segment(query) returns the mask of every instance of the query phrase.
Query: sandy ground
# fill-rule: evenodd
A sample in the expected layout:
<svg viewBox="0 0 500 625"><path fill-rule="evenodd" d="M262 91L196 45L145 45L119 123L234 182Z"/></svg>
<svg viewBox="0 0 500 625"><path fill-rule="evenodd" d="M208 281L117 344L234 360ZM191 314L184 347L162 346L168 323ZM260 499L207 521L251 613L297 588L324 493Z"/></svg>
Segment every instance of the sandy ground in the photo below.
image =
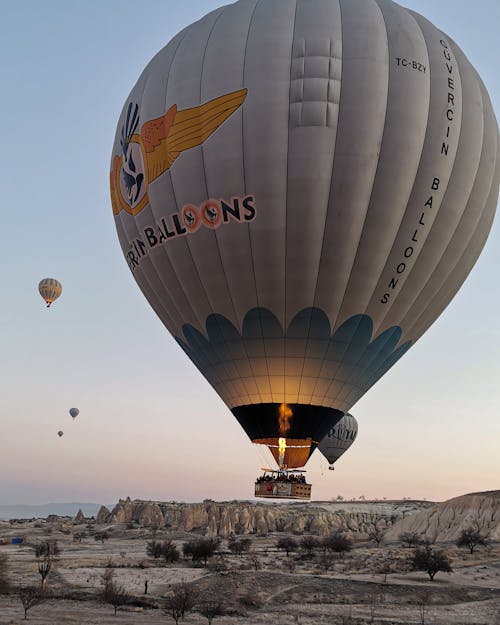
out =
<svg viewBox="0 0 500 625"><path fill-rule="evenodd" d="M189 583L198 593L200 603L211 597L221 597L228 614L214 618L214 624L333 625L363 625L369 623L389 625L500 625L500 544L471 555L451 545L444 545L453 562L453 573L437 573L434 583L425 573L405 571L405 564L409 551L397 545L375 547L369 543L357 543L352 551L343 558L335 556L325 566L319 553L312 560L293 553L289 557L275 548L277 536L252 537L251 553L236 557L227 551L227 544L224 540L219 548L224 554L213 559L207 568L182 560L173 566L146 557L146 543L153 538L150 530L113 528L109 539L102 544L93 539L94 528L29 522L15 525L0 523L0 539L9 540L14 536L21 536L33 544L48 539L57 541L61 551L48 578L48 591L54 596L29 611L29 621L41 625L103 625L121 623L131 625L173 623L173 619L162 610L163 598L179 583ZM0 595L0 625L17 625L25 622L21 601L15 592L17 588L41 583L34 552L30 546L0 545L0 553L7 554L10 581L14 587L11 595ZM116 582L149 607L127 606L119 609L115 617L113 607L100 601L103 574L110 568L114 569ZM196 537L191 534L170 534L166 531L156 534L156 540L174 539L181 548L183 541ZM188 625L208 622L201 614L193 610L183 621ZM80 542L73 541L73 533L83 531L89 535ZM148 595L144 596L144 582L148 580ZM391 572L384 574L389 564Z"/></svg>

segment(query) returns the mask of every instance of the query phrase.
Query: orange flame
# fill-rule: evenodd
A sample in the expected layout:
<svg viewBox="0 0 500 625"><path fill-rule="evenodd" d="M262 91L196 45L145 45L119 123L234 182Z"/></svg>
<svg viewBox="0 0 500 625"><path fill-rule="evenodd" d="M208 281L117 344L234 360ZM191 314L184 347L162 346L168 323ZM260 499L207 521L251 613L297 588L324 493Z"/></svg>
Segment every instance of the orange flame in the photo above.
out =
<svg viewBox="0 0 500 625"><path fill-rule="evenodd" d="M286 403L282 403L279 408L279 427L280 435L284 437L290 429L290 420L293 415L293 413L291 409Z"/></svg>
<svg viewBox="0 0 500 625"><path fill-rule="evenodd" d="M278 439L279 451L279 461L278 463L281 469L283 467L284 463L286 448L286 438L281 437Z"/></svg>

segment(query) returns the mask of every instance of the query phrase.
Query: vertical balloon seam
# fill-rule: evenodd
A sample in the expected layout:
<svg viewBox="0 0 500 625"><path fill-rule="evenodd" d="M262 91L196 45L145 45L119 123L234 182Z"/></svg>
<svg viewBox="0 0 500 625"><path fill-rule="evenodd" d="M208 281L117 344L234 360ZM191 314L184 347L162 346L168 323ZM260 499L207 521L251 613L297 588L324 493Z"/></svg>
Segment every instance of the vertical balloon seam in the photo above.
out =
<svg viewBox="0 0 500 625"><path fill-rule="evenodd" d="M422 38L426 46L430 79L430 91L427 127L419 163L411 191L405 211L402 216L401 222L381 273L379 279L376 283L367 308L369 308L372 300L376 299L375 293L377 292L383 276L389 265L391 256L396 247L400 232L403 228L413 197L419 172L421 168L422 160L425 156L429 134L429 121L431 118L431 113L433 101L432 76L432 64L431 56L429 51L428 38L418 18L418 14L408 10L407 11L414 20L422 35ZM431 233L433 224L437 218L440 209L444 202L449 183L452 176L460 143L460 129L456 145L456 149L450 169L444 192L442 194L440 203L435 209L435 217L428 229L427 233L424 232L420 249L416 254L412 254L413 261L408 271L401 277L402 281L401 290L409 280L414 267L418 265L418 259L424 250L425 242ZM385 314L374 329L375 334L379 329L384 327L384 322L390 314L392 309L398 303L398 296L402 291L399 292L389 303L385 311ZM459 64L455 58L455 65L460 78ZM425 20L436 32L440 32L429 22ZM463 109L462 111L461 124L463 117ZM460 82L461 91L462 93L461 80Z"/></svg>
<svg viewBox="0 0 500 625"><path fill-rule="evenodd" d="M337 311L337 315L335 319L330 319L332 333L340 327L339 320L339 314L341 310L344 299L346 295L351 273L359 247L369 204L368 200L365 216L363 222L363 226L360 228L356 254L352 258L351 270L346 281L342 299ZM332 197L335 174L335 152L334 155L332 173L332 177L330 185L330 194L327 213L325 223L325 235L328 216L328 211L330 207L330 197ZM344 63L344 47L343 35L344 31L342 28L342 70ZM342 97L339 98L339 119L341 119L342 103ZM319 277L319 269L318 271L316 289L313 302L313 307L317 296L317 289ZM377 163L372 181L372 191L378 167ZM323 359L320 367L323 368L326 360L327 353L326 351ZM377 6L385 25L385 20L382 12L377 3L373 3ZM314 395L319 382L319 378L313 390ZM320 267L321 265L321 258L323 258L323 245L320 256ZM387 111L388 90L386 96L386 115ZM341 13L342 15L342 0L339 3ZM386 27L387 43L388 47L388 36ZM382 131L381 143L383 140L383 129ZM323 395L323 399L326 397L327 391ZM338 134L336 134L336 141L337 143ZM341 96L342 94L342 85L341 87ZM385 127L385 118L384 120L384 129ZM371 198L371 190L370 195Z"/></svg>
<svg viewBox="0 0 500 625"><path fill-rule="evenodd" d="M186 321L175 302L175 298L170 297L171 288L175 289L175 292L183 298L183 308L188 308L193 319L197 319L198 323L202 323L192 302L178 277L171 259L168 246L161 246L161 257L170 269L170 275L174 284L170 286L164 284L164 291L178 312L180 319L177 328L182 327L182 324ZM168 86L171 68L175 60L178 51L187 34L187 29L184 29L181 34L172 54L169 64L164 87L164 109L167 110L167 100ZM155 204L150 196L149 206L151 214L156 218ZM174 37L167 45L172 45L176 39ZM148 79L146 82L143 92L143 98L145 92ZM164 175L170 176L170 172L167 170Z"/></svg>
<svg viewBox="0 0 500 625"><path fill-rule="evenodd" d="M358 243L358 249L354 258L352 267L354 267L365 228L366 222L366 218L368 214L371 203L371 196L365 214L365 219ZM343 298L339 310L339 315L342 310L344 301L351 282L351 277L350 277L345 289ZM420 165L420 161L424 147L426 132L423 138L419 157L419 161L415 171L415 176L417 173ZM390 38L383 9L381 9L382 16L386 25L386 30L389 49L389 55L390 53ZM372 294L368 299L364 310L358 313L366 316L366 312L373 296L373 291ZM410 190L405 208L402 214L401 221L404 219L409 200L411 196L411 190ZM379 160L373 183L374 185L377 178L380 161ZM354 364L359 365L363 357L363 354L359 354L358 361ZM384 125L384 129L381 146L383 145L387 116ZM337 381L333 380L325 396L326 397L332 386ZM349 381L349 379L344 383L342 383L341 389L344 389ZM341 397L342 390L340 390L336 396ZM389 93L390 71L389 72L388 94ZM381 275L378 276L377 282L381 280ZM394 239L391 245L391 250L394 245ZM398 232L399 232L399 227L395 234L396 237ZM425 44L425 39L422 34L422 38ZM421 30L416 23L416 25L421 33ZM406 10L399 7L402 11ZM430 106L430 97L428 103ZM386 116L387 114L387 107L386 109ZM336 322L338 322L338 316ZM352 375L350 377L352 380ZM373 192L373 185L372 190Z"/></svg>
<svg viewBox="0 0 500 625"><path fill-rule="evenodd" d="M287 136L286 159L285 203L285 219L284 244L285 248L284 261L284 313L283 326L284 328L288 317L287 302L287 256L288 244L287 240L288 224L288 213L287 209L288 199L289 158L288 153L290 141L290 125L291 121L290 114L291 87L292 81L292 66L293 48L295 39L298 5L299 0L295 0L294 18L293 22L290 52L289 82L288 105L288 129ZM283 401L285 401L286 389L286 360L287 348L286 341L284 341L284 349L285 353L283 365Z"/></svg>
<svg viewBox="0 0 500 625"><path fill-rule="evenodd" d="M483 113L480 117L481 129L481 139L474 171L470 183L469 194L461 200L462 210L456 220L455 228L447 234L448 240L439 244L440 253L435 254L436 258L431 269L427 269L427 278L418 278L419 283L423 283L421 289L413 296L407 292L406 301L397 310L397 314L391 309L393 318L398 317L406 318L413 304L438 264L446 247L451 240L463 214L467 208L468 201L474 185L479 166L482 149L485 122ZM464 89L464 83L470 83L474 78L473 68L460 50L457 48L453 51L457 62L457 70L460 74L461 65L463 70L460 76L463 95L463 111L467 112L468 89ZM456 177L460 181L458 170L454 165L450 180L451 187L448 187L440 207L442 213L443 207L448 211L456 206L453 197ZM467 116L463 113L456 159L468 153L468 146L464 137L463 126ZM425 242L421 253L425 254L428 246L435 244L430 232ZM414 268L412 266L407 281L414 277ZM435 221L439 223L445 216L438 214ZM478 96L481 97L479 84L475 80Z"/></svg>
<svg viewBox="0 0 500 625"><path fill-rule="evenodd" d="M238 315L233 296L232 296L228 278L224 266L223 258L216 229L207 235L210 236L215 244L220 262L221 269L225 281L228 300L230 301L235 321L239 323ZM208 46L213 32L219 19L223 14L227 7L224 7L220 12L214 22L206 40L201 66L199 92L199 98L201 103L205 59ZM205 186L207 197L211 197L206 170L205 157L205 150L203 144L201 146L201 159ZM254 379L256 378L256 374L245 345L245 351L246 357L250 365ZM261 403L262 401L261 392L256 384L257 392ZM226 374L226 381L230 376ZM213 310L214 314L219 311ZM225 370L225 365L221 362ZM216 317L217 321L218 324L218 317Z"/></svg>
<svg viewBox="0 0 500 625"><path fill-rule="evenodd" d="M165 282L164 273L157 266L155 258L155 250L149 256L151 264L162 288L162 294L155 293L159 299L166 298L165 308L169 314L173 324L177 327L181 326L184 320L181 312L176 303L175 298L171 297L171 287ZM167 264L171 270L171 276L173 276L182 293L182 288L173 269L165 246L158 246L163 249L156 252L161 254L162 259L166 260ZM145 209L149 208L149 212L155 220L156 214L153 198L150 192L148 205L146 205ZM146 91L152 75L151 71L145 79L140 101L141 105L145 98ZM184 38L181 36L173 54L171 64L175 56L176 52ZM191 307L193 317L196 318L195 311L186 297L187 304ZM168 74L164 90L166 98L166 94L168 83ZM136 219L135 217L133 222L137 224ZM139 233L138 225L137 229Z"/></svg>
<svg viewBox="0 0 500 625"><path fill-rule="evenodd" d="M170 325L175 327L171 314L163 305L149 277L142 267L137 267L136 270L143 278L139 281L134 273L134 277L139 287L158 316L166 326ZM130 241L129 233L133 232L139 235L139 230L135 218L125 213L125 211L120 211L115 217L115 223L121 227L127 241ZM140 90L140 83L142 79L142 87L141 96L138 102L142 102L144 91L148 79L148 75L145 70L139 78L134 88ZM149 263L153 270L153 276L156 275L156 278L162 282L149 255L144 257L145 264ZM126 106L126 103L121 114L123 117Z"/></svg>
<svg viewBox="0 0 500 625"><path fill-rule="evenodd" d="M428 305L417 318L411 328L415 333L414 343L424 333L428 326L421 332L421 327L426 325L422 320L430 307L437 306L440 310L440 315L451 300L449 300L442 308L440 303L445 297L442 290L445 283L449 281L449 276L453 274L457 268L470 265L463 280L457 286L456 282L450 284L444 294L452 293L454 297L473 268L478 258L489 235L496 210L496 198L497 192L496 185L500 177L500 163L497 143L497 151L495 161L496 168L494 174L490 187L489 194L479 220L467 243L461 255L454 265L447 278L437 290ZM479 243L472 254L468 246L474 243ZM491 204L490 212L487 210ZM437 319L438 315L432 323Z"/></svg>
<svg viewBox="0 0 500 625"><path fill-rule="evenodd" d="M478 192L478 178L484 176L485 164L488 159L488 149L489 135L487 126L490 117L494 122L494 117L492 109L484 106L484 88L478 80L479 90L483 104L483 139L480 159L475 178L474 183L471 189L465 208L459 221L436 267L438 268L446 254L456 242L455 236L463 226L464 220L470 219L471 214L474 217L475 225L471 230L468 238L462 247L465 251L474 233L475 229L482 218L482 213L485 208L495 176L495 171L492 167L490 175L491 179L487 194L482 194L481 201L481 207L478 211L476 208L478 201L475 196ZM421 292L419 294L419 298L436 280L436 276L431 275ZM448 273L451 274L455 269L462 257L462 252L455 256L455 263ZM436 289L433 298L435 298L444 285L447 278L441 280L440 286ZM424 313L423 309L417 315L412 323L412 327L417 323L415 319L420 319ZM405 317L409 316L410 312L415 310L415 304L418 300L418 297L412 305L412 307ZM425 310L429 310L429 305L425 305ZM498 149L498 143L496 147L495 153Z"/></svg>
<svg viewBox="0 0 500 625"><path fill-rule="evenodd" d="M363 223L360 229L355 254L353 255L347 281L344 287L344 292L337 310L337 314L335 320L332 319L332 329L334 330L343 324L339 314L343 311L344 304L351 280L352 271L359 253L361 242L365 228L368 212L371 202L374 187L380 165L380 155L382 147L384 143L384 138L387 126L387 115L389 95L390 78L389 51L389 34L387 28L387 24L385 16L378 2L376 2L382 16L384 23L386 35L386 40L388 52L388 77L386 99L386 104L383 127L378 152L378 159L371 185L370 194L366 206Z"/></svg>
<svg viewBox="0 0 500 625"><path fill-rule="evenodd" d="M253 244L250 223L244 225L248 237L250 257L251 278L254 285L255 301L260 311L260 302L253 256ZM248 24L243 55L242 78L241 85L245 87L245 74L248 45L250 33L256 12L261 0L255 0ZM246 194L247 184L247 179L245 163L245 134L244 130L245 126L245 107L241 108L241 126L242 164L243 186L244 193ZM270 381L270 375L268 361L268 356L264 340L265 361L268 381L270 394L272 394L272 389ZM240 320L241 326L241 331L243 331L244 318ZM262 321L259 315L260 322L262 328Z"/></svg>
<svg viewBox="0 0 500 625"><path fill-rule="evenodd" d="M427 121L420 148L420 152L414 174L412 183L403 209L401 215L400 223L394 234L393 241L384 247L390 251L386 254L386 260L375 282L375 288L381 280L388 258L395 244L398 233L407 211L409 202L413 192L415 179L418 174L426 141L430 107L431 92L429 79L429 98L427 104ZM427 43L419 25L413 17L404 7L390 3L389 6L391 10L395 9L411 18L413 23L418 31L425 48L429 67L430 61ZM388 45L389 61L391 57L391 49L395 44L391 44L391 34L387 26L387 22L385 10L388 8L387 3L382 0L376 0L382 14L386 27ZM375 291L373 290L371 294L367 299L366 304L363 311L358 312L366 314L373 297ZM365 218L367 218L372 204L372 197L370 197ZM374 181L374 187L379 173L380 159L379 161ZM360 243L365 232L366 219L361 234ZM389 73L388 94L390 90L391 72L389 68ZM385 135L382 140L380 153L382 153ZM353 265L354 266L358 257L359 245ZM342 313L344 299L339 310ZM384 136L387 120L387 116L384 125ZM346 294L349 288L350 279L346 289Z"/></svg>
<svg viewBox="0 0 500 625"><path fill-rule="evenodd" d="M310 310L310 316L305 344L304 358L300 375L300 381L297 393L297 403L301 392L302 383L308 350L310 340L310 336L313 311L316 305L320 270L326 238L326 228L328 217L328 213L331 205L332 183L333 173L335 165L335 156L338 134L338 128L340 117L340 110L342 99L342 84L344 55L343 38L342 2L338 0L340 19L341 63L341 71L339 101L337 119L337 125L333 150L330 178L330 186L325 213L324 213L322 241L318 261L316 273L316 278L312 303ZM312 398L317 385L317 380L311 393L311 398L310 403L313 403ZM332 43L330 38L330 64L332 55ZM329 71L329 77L332 72ZM324 355L327 353L325 349Z"/></svg>
<svg viewBox="0 0 500 625"><path fill-rule="evenodd" d="M484 210L494 184L495 176L495 165L491 171L491 179L488 189L488 193L482 202L482 206L480 210L474 210L475 206L471 206L471 198L476 188L476 184L479 173L483 173L485 169L479 166L476 175L476 179L470 194L464 211L450 240L436 266L440 265L450 247L455 241L455 235L466 217L471 213L476 216L474 229L462 246L464 253L467 253L469 244L475 233L482 219ZM438 297L440 292L445 285L449 277L460 264L463 257L463 253L458 256L456 261L448 272L445 277L440 280L440 285L434 289L435 292L431 300L418 315L407 331L409 336L414 327L433 304L434 299ZM422 295L427 287L429 289L431 284L436 278L433 272L412 305L411 311L414 305ZM488 136L487 130L483 134L483 148L480 161L484 159L485 140ZM480 89L481 96L483 100L483 110L485 110L484 103L484 90ZM498 143L497 140L494 152L498 154ZM485 114L485 123L489 117ZM417 340L413 339L414 343Z"/></svg>
<svg viewBox="0 0 500 625"><path fill-rule="evenodd" d="M200 274L198 265L195 259L195 255L189 243L189 237L183 237L176 242L178 246L182 246L185 252L187 257L189 257L200 292L203 292L207 307L212 313L216 312L214 309L214 304L204 284ZM225 9L221 6L220 8L208 14L196 22L200 27L204 26L203 22L209 21L205 18L212 17L211 29ZM171 189L176 207L180 210L180 208L175 187L174 177L170 174ZM205 320L195 313L195 316L198 320L201 331L205 332L206 317ZM169 71L168 79L170 78L170 74L179 50L184 39L180 42L171 64ZM179 283L182 285L182 281L177 273L173 262L174 272ZM191 298L185 290L186 298L191 302ZM191 305L194 313L197 306ZM168 80L167 82L167 91L168 89ZM192 35L192 31L188 34Z"/></svg>

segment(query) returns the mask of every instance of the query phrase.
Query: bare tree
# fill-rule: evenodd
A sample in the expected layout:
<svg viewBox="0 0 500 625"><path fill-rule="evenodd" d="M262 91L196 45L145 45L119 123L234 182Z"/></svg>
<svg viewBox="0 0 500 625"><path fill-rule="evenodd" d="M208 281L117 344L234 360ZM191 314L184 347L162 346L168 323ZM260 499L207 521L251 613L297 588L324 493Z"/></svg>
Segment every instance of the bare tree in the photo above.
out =
<svg viewBox="0 0 500 625"><path fill-rule="evenodd" d="M31 608L42 603L45 599L44 595L40 587L24 587L19 590L18 594L23 606L24 610L24 619L26 620L28 617L28 613Z"/></svg>
<svg viewBox="0 0 500 625"><path fill-rule="evenodd" d="M314 555L314 551L319 545L319 541L313 536L304 536L300 542L300 547L306 556L307 557L311 557Z"/></svg>
<svg viewBox="0 0 500 625"><path fill-rule="evenodd" d="M369 529L368 536L369 540L370 540L376 543L377 547L379 546L383 539L385 533L383 529L375 524L374 524L370 530Z"/></svg>
<svg viewBox="0 0 500 625"><path fill-rule="evenodd" d="M352 541L346 534L341 531L335 531L329 536L325 537L323 542L326 546L328 550L338 553L342 556L347 552L352 549Z"/></svg>
<svg viewBox="0 0 500 625"><path fill-rule="evenodd" d="M479 546L488 546L489 542L489 535L482 535L478 528L470 526L469 528L462 530L461 534L456 543L457 546L460 547L464 546L470 549L470 554L473 554L475 548Z"/></svg>
<svg viewBox="0 0 500 625"><path fill-rule="evenodd" d="M424 591L418 594L418 605L420 621L420 625L425 625L426 609L427 606L430 602L430 592Z"/></svg>
<svg viewBox="0 0 500 625"><path fill-rule="evenodd" d="M32 545L32 549L34 550L36 558L55 557L59 555L60 551L57 540L48 540L50 541L45 541Z"/></svg>
<svg viewBox="0 0 500 625"><path fill-rule="evenodd" d="M200 614L206 618L207 617L208 625L211 625L212 621L216 616L220 616L224 614L225 610L223 603L221 599L215 599L204 602L201 606L199 610Z"/></svg>
<svg viewBox="0 0 500 625"><path fill-rule="evenodd" d="M6 554L0 553L0 594L6 594L10 592L10 586L8 566L8 559Z"/></svg>
<svg viewBox="0 0 500 625"><path fill-rule="evenodd" d="M114 579L114 569L107 569L103 575L103 587L102 598L104 602L113 606L114 610L114 615L116 616L118 607L120 607L126 604L130 601L130 596L123 587L117 584Z"/></svg>
<svg viewBox="0 0 500 625"><path fill-rule="evenodd" d="M180 618L184 618L186 612L192 610L195 605L197 597L197 594L193 588L185 584L183 584L174 589L172 593L166 597L164 605L164 612L172 616L172 617L177 625Z"/></svg>
<svg viewBox="0 0 500 625"><path fill-rule="evenodd" d="M194 562L203 560L206 567L208 558L212 556L216 551L219 545L219 541L212 539L207 539L201 538L199 539L190 541L183 544L183 553L185 557L190 557Z"/></svg>
<svg viewBox="0 0 500 625"><path fill-rule="evenodd" d="M286 556L288 557L290 553L297 549L297 542L293 537L287 536L286 537L282 537L278 539L276 545L278 549L286 551Z"/></svg>
<svg viewBox="0 0 500 625"><path fill-rule="evenodd" d="M41 579L41 588L44 589L49 574L52 568L52 564L53 560L50 556L46 556L43 560L39 561L38 566L38 571L40 575Z"/></svg>
<svg viewBox="0 0 500 625"><path fill-rule="evenodd" d="M452 572L451 562L447 555L443 551L434 549L430 545L416 548L409 562L411 569L417 571L424 571L428 573L431 581L433 581L435 574L441 571L448 572Z"/></svg>

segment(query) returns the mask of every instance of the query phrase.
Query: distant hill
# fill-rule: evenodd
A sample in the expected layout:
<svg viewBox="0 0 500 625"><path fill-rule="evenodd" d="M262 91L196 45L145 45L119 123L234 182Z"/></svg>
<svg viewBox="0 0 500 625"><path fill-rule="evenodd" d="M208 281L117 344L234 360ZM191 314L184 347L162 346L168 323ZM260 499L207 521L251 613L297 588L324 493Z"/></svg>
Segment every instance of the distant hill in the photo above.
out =
<svg viewBox="0 0 500 625"><path fill-rule="evenodd" d="M456 541L463 530L472 527L476 528L493 540L500 540L500 490L463 495L437 504L432 507L418 512L401 520L390 528L385 536L387 542L398 539L399 535L403 533L415 533L431 541L441 542Z"/></svg>
<svg viewBox="0 0 500 625"><path fill-rule="evenodd" d="M0 519L39 518L44 518L51 514L74 517L80 508L87 517L96 516L102 504L94 503L72 502L70 503L51 503L39 505L20 504L4 505L0 504Z"/></svg>

